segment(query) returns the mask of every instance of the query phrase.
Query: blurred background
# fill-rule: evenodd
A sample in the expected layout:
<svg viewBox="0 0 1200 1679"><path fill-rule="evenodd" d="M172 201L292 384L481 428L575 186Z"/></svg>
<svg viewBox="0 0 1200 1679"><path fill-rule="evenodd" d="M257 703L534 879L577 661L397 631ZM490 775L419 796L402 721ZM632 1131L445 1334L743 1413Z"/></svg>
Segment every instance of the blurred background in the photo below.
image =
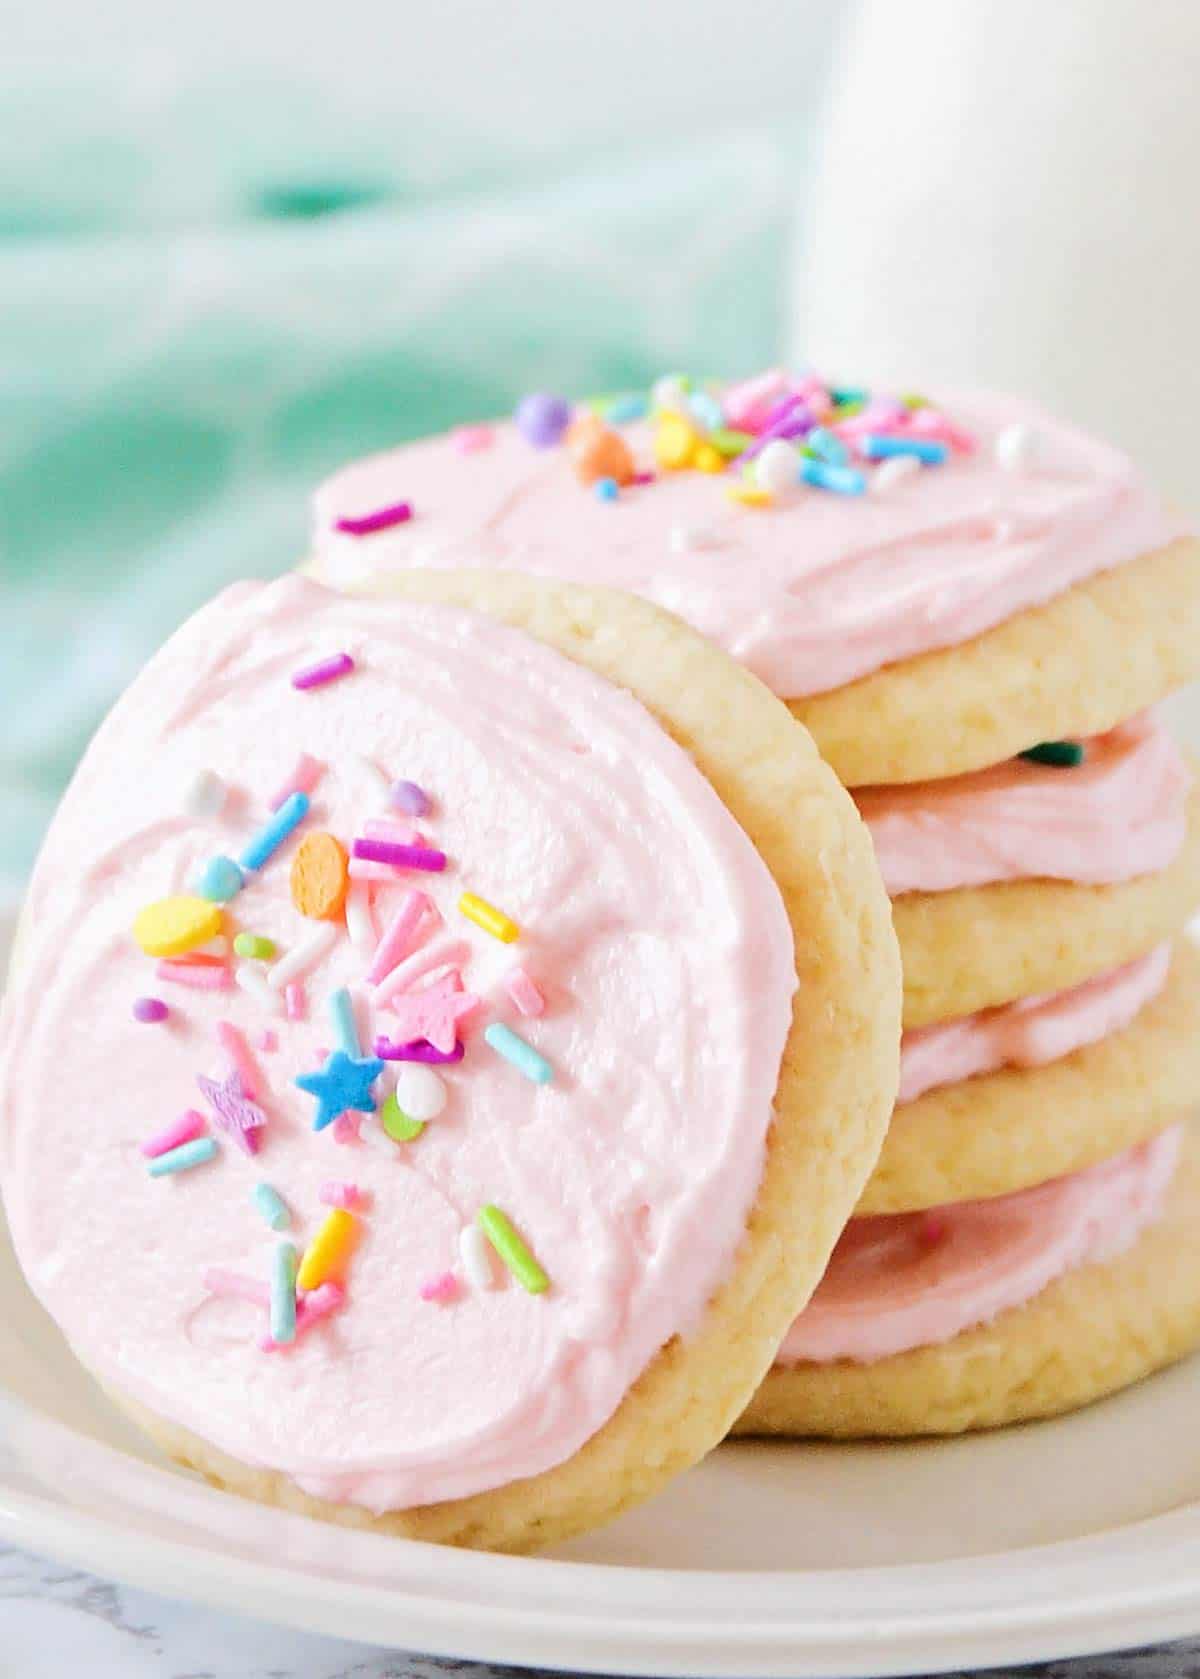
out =
<svg viewBox="0 0 1200 1679"><path fill-rule="evenodd" d="M1189 452L1200 374L1190 298L1200 285L1200 236L1193 218L1200 127L1194 94L1200 19L1194 0L915 0L759 0L735 11L706 0L524 0L499 8L468 0L345 0L321 10L229 0L50 0L4 19L0 99L0 898L17 890L70 768L115 694L164 634L225 580L282 571L303 555L311 487L345 458L469 418L503 413L534 386L576 395L640 386L667 369L732 376L786 357L856 383L1012 385L1126 443L1183 503L1200 512Z"/></svg>

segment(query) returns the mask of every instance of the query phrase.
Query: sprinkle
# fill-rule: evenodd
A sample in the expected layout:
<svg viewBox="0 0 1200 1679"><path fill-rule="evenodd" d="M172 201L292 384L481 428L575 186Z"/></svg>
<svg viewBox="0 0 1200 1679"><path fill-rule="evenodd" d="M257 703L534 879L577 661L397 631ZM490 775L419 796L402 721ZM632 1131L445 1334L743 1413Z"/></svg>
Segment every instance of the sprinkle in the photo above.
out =
<svg viewBox="0 0 1200 1679"><path fill-rule="evenodd" d="M318 1199L324 1204L336 1207L347 1208L354 1206L359 1199L360 1192L356 1183L334 1180L328 1180L319 1187Z"/></svg>
<svg viewBox="0 0 1200 1679"><path fill-rule="evenodd" d="M272 939L247 932L241 932L234 938L233 949L237 955L244 958L264 961L273 959L277 953L277 947Z"/></svg>
<svg viewBox="0 0 1200 1679"><path fill-rule="evenodd" d="M142 1023L158 1023L166 1020L170 1012L167 1004L159 998L146 996L137 998L132 1005L133 1018Z"/></svg>
<svg viewBox="0 0 1200 1679"><path fill-rule="evenodd" d="M528 442L538 448L551 447L559 442L569 423L571 415L570 407L563 398L549 393L536 392L523 397L515 412L515 421L517 428Z"/></svg>
<svg viewBox="0 0 1200 1679"><path fill-rule="evenodd" d="M358 1220L344 1208L334 1208L329 1212L307 1248L296 1279L297 1287L309 1293L327 1281L340 1281L342 1271L357 1238Z"/></svg>
<svg viewBox="0 0 1200 1679"><path fill-rule="evenodd" d="M200 896L214 902L223 903L229 901L240 892L244 884L243 874L237 863L227 856L219 855L210 860L206 865L197 887Z"/></svg>
<svg viewBox="0 0 1200 1679"><path fill-rule="evenodd" d="M852 496L862 494L866 488L866 478L862 472L853 468L832 466L820 461L807 458L801 460L801 478L808 484L840 494Z"/></svg>
<svg viewBox="0 0 1200 1679"><path fill-rule="evenodd" d="M719 453L723 460L732 460L744 454L754 441L753 435L744 431L722 427L711 431L706 442Z"/></svg>
<svg viewBox="0 0 1200 1679"><path fill-rule="evenodd" d="M419 1293L421 1300L441 1304L449 1303L458 1296L459 1288L458 1281L453 1272L446 1271L421 1283Z"/></svg>
<svg viewBox="0 0 1200 1679"><path fill-rule="evenodd" d="M279 1042L277 1033L272 1029L264 1029L258 1034L257 1045L265 1053L273 1053L278 1050Z"/></svg>
<svg viewBox="0 0 1200 1679"><path fill-rule="evenodd" d="M224 1080L218 1081L203 1075L197 1075L196 1084L212 1108L220 1125L237 1142L244 1152L251 1155L256 1153L260 1142L259 1132L266 1126L266 1116L262 1109L247 1095L239 1073L235 1068Z"/></svg>
<svg viewBox="0 0 1200 1679"><path fill-rule="evenodd" d="M222 1297L241 1299L265 1308L270 1308L270 1285L257 1280L222 1268L210 1268L203 1274L202 1285L208 1293Z"/></svg>
<svg viewBox="0 0 1200 1679"><path fill-rule="evenodd" d="M232 978L229 969L222 964L161 960L156 964L155 973L159 979L200 990L227 990L231 988Z"/></svg>
<svg viewBox="0 0 1200 1679"><path fill-rule="evenodd" d="M287 1018L291 1021L299 1021L304 1019L307 1011L307 1000L304 987L300 982L294 981L286 985L285 991L286 1011Z"/></svg>
<svg viewBox="0 0 1200 1679"><path fill-rule="evenodd" d="M833 465L846 465L850 458L850 453L844 441L833 432L823 427L816 427L807 436L806 445L817 457Z"/></svg>
<svg viewBox="0 0 1200 1679"><path fill-rule="evenodd" d="M333 1121L332 1132L334 1142L339 1145L351 1145L361 1141L360 1127L361 1119L358 1113L344 1112Z"/></svg>
<svg viewBox="0 0 1200 1679"><path fill-rule="evenodd" d="M788 388L788 377L781 369L774 369L730 386L723 394L722 404L724 420L729 424L751 432L759 429L772 409Z"/></svg>
<svg viewBox="0 0 1200 1679"><path fill-rule="evenodd" d="M912 456L898 455L884 461L871 476L869 486L871 493L886 493L910 478L918 476L921 470L921 462Z"/></svg>
<svg viewBox="0 0 1200 1679"><path fill-rule="evenodd" d="M651 405L654 410L678 412L685 408L691 381L685 374L667 374L654 381L651 392Z"/></svg>
<svg viewBox="0 0 1200 1679"><path fill-rule="evenodd" d="M219 1150L215 1140L209 1137L199 1137L151 1159L147 1169L151 1177L171 1175L198 1166L212 1159Z"/></svg>
<svg viewBox="0 0 1200 1679"><path fill-rule="evenodd" d="M204 769L198 773L186 792L184 799L184 809L186 814L196 820L214 820L224 807L227 795L226 784L212 770Z"/></svg>
<svg viewBox="0 0 1200 1679"><path fill-rule="evenodd" d="M1042 765L1060 768L1077 767L1085 761L1085 747L1080 743L1071 741L1061 740L1041 743L1020 753L1021 758Z"/></svg>
<svg viewBox="0 0 1200 1679"><path fill-rule="evenodd" d="M502 943L511 943L518 940L520 929L505 913L473 893L465 892L460 897L458 907L461 914Z"/></svg>
<svg viewBox="0 0 1200 1679"><path fill-rule="evenodd" d="M613 503L619 499L620 487L616 479L612 477L603 476L595 479L592 486L594 495L600 500Z"/></svg>
<svg viewBox="0 0 1200 1679"><path fill-rule="evenodd" d="M1029 469L1035 465L1041 452L1040 437L1031 427L1022 423L1015 423L1002 430L995 440L994 453L998 465L1006 471L1018 472Z"/></svg>
<svg viewBox="0 0 1200 1679"><path fill-rule="evenodd" d="M323 776L326 766L320 761L305 753L301 753L290 774L268 801L268 808L273 812L278 810L294 792L301 792L311 795Z"/></svg>
<svg viewBox="0 0 1200 1679"><path fill-rule="evenodd" d="M456 1041L458 1021L475 1008L480 1000L476 995L461 989L461 982L456 970L420 990L402 993L391 1000L390 1006L397 1019L397 1030L403 1040L425 1038L437 1048L445 1052L452 1050Z"/></svg>
<svg viewBox="0 0 1200 1679"><path fill-rule="evenodd" d="M397 780L390 785L389 798L392 805L415 817L421 817L429 813L431 802L425 791L416 783L409 780Z"/></svg>
<svg viewBox="0 0 1200 1679"><path fill-rule="evenodd" d="M385 978L407 951L419 924L433 908L431 901L425 893L409 889L402 896L396 915L377 946L366 976L368 984L376 985Z"/></svg>
<svg viewBox="0 0 1200 1679"><path fill-rule="evenodd" d="M947 1235L949 1228L949 1221L942 1209L931 1209L923 1215L919 1231L921 1242L930 1247L938 1245Z"/></svg>
<svg viewBox="0 0 1200 1679"><path fill-rule="evenodd" d="M687 406L689 413L707 430L723 428L725 417L721 405L712 394L704 390L696 390L687 397Z"/></svg>
<svg viewBox="0 0 1200 1679"><path fill-rule="evenodd" d="M248 842L238 860L243 871L251 872L259 870L307 815L310 803L308 795L301 791L290 795L257 834Z"/></svg>
<svg viewBox="0 0 1200 1679"><path fill-rule="evenodd" d="M405 1144L419 1138L425 1129L425 1122L405 1113L393 1092L388 1095L380 1110L380 1123L385 1134L398 1144Z"/></svg>
<svg viewBox="0 0 1200 1679"><path fill-rule="evenodd" d="M404 1064L398 1070L393 1093L402 1112L410 1119L426 1123L436 1118L444 1111L448 1097L445 1082L430 1067L418 1064Z"/></svg>
<svg viewBox="0 0 1200 1679"><path fill-rule="evenodd" d="M240 1030L228 1020L219 1020L216 1025L216 1036L220 1045L232 1062L240 1078L243 1092L247 1100L252 1102L256 1100L260 1085L259 1073L244 1037Z"/></svg>
<svg viewBox="0 0 1200 1679"><path fill-rule="evenodd" d="M133 937L145 954L155 957L171 957L184 954L216 937L222 930L223 912L218 906L199 896L180 895L166 898L147 905L138 913L133 925Z"/></svg>
<svg viewBox="0 0 1200 1679"><path fill-rule="evenodd" d="M454 446L462 454L474 453L491 447L494 441L495 434L491 425L477 424L458 426L452 434Z"/></svg>
<svg viewBox="0 0 1200 1679"><path fill-rule="evenodd" d="M243 963L236 968L234 976L237 986L251 996L263 1007L273 1013L281 1013L281 999L277 990L271 986L269 980L257 967Z"/></svg>
<svg viewBox="0 0 1200 1679"><path fill-rule="evenodd" d="M369 1113L376 1111L376 1101L370 1089L384 1069L382 1058L366 1058L352 1057L343 1049L337 1049L329 1056L322 1067L315 1072L298 1075L294 1081L297 1087L316 1098L319 1106L312 1125L315 1131L323 1130L347 1110Z"/></svg>
<svg viewBox="0 0 1200 1679"><path fill-rule="evenodd" d="M301 914L311 919L336 921L342 917L348 885L348 858L344 848L334 835L317 830L306 835L295 852L290 869L289 886L292 902Z"/></svg>
<svg viewBox="0 0 1200 1679"><path fill-rule="evenodd" d="M252 1191L252 1199L257 1209L270 1227L277 1231L288 1228L291 1222L291 1213L285 1202L275 1189L269 1183L259 1182Z"/></svg>
<svg viewBox="0 0 1200 1679"><path fill-rule="evenodd" d="M701 440L699 432L689 422L678 413L664 412L655 430L654 445L655 460L667 471L684 470L690 465Z"/></svg>
<svg viewBox="0 0 1200 1679"><path fill-rule="evenodd" d="M270 1304L270 1332L272 1340L279 1345L289 1344L295 1339L296 1319L297 1251L291 1242L280 1242L275 1249L272 1260Z"/></svg>
<svg viewBox="0 0 1200 1679"><path fill-rule="evenodd" d="M163 1129L141 1144L141 1153L148 1158L157 1158L202 1135L206 1126L205 1116L193 1109L188 1109Z"/></svg>
<svg viewBox="0 0 1200 1679"><path fill-rule="evenodd" d="M396 965L375 990L374 999L377 1006L389 1002L395 994L408 989L412 981L441 968L461 963L471 955L471 946L462 940L439 940L422 948Z"/></svg>
<svg viewBox="0 0 1200 1679"><path fill-rule="evenodd" d="M544 996L539 987L524 968L518 966L509 970L504 979L505 988L516 1007L524 1017L538 1017L543 1013L545 1006Z"/></svg>
<svg viewBox="0 0 1200 1679"><path fill-rule="evenodd" d="M615 425L628 424L645 418L649 411L649 400L643 392L632 392L617 395L606 405L605 417L609 423Z"/></svg>
<svg viewBox="0 0 1200 1679"><path fill-rule="evenodd" d="M311 970L332 948L340 935L336 924L326 923L315 927L271 968L267 975L267 982L275 991L280 991L292 981L300 978Z"/></svg>
<svg viewBox="0 0 1200 1679"><path fill-rule="evenodd" d="M409 502L401 501L381 508L362 516L351 517L347 516L339 517L334 524L334 530L356 536L367 535L408 522L412 517L412 508ZM300 684L294 680L294 686L312 686L312 683ZM352 663L345 668L354 668Z"/></svg>
<svg viewBox="0 0 1200 1679"><path fill-rule="evenodd" d="M944 442L905 435L869 433L859 441L860 450L868 459L885 459L899 456L912 457L925 464L941 464L949 457L949 446Z"/></svg>
<svg viewBox="0 0 1200 1679"><path fill-rule="evenodd" d="M342 986L329 996L329 1008L338 1042L347 1055L355 1059L361 1058L362 1051L355 1017L353 1000L348 989Z"/></svg>
<svg viewBox="0 0 1200 1679"><path fill-rule="evenodd" d="M538 1294L547 1290L551 1281L503 1211L493 1204L487 1204L479 1209L478 1222L490 1243L510 1271L529 1293Z"/></svg>
<svg viewBox="0 0 1200 1679"><path fill-rule="evenodd" d="M396 1044L386 1036L378 1036L375 1041L374 1052L380 1059L437 1065L458 1063L464 1058L464 1047L461 1041L456 1040L453 1048L445 1052L436 1048L424 1038Z"/></svg>
<svg viewBox="0 0 1200 1679"><path fill-rule="evenodd" d="M443 852L434 848L420 845L403 845L367 838L357 838L353 843L353 856L364 860L385 863L397 868L410 868L439 873L445 868L446 857Z"/></svg>
<svg viewBox="0 0 1200 1679"><path fill-rule="evenodd" d="M775 439L766 445L754 461L754 483L774 497L778 497L798 487L800 472L800 455L793 444L781 439Z"/></svg>
<svg viewBox="0 0 1200 1679"><path fill-rule="evenodd" d="M356 881L351 883L346 895L345 906L346 927L351 943L355 950L365 955L374 949L377 938L377 932L374 920L370 887L366 882Z"/></svg>
<svg viewBox="0 0 1200 1679"><path fill-rule="evenodd" d="M497 1022L487 1026L483 1036L492 1049L518 1069L527 1079L537 1084L549 1084L553 1078L553 1068L531 1045L505 1025Z"/></svg>
<svg viewBox="0 0 1200 1679"><path fill-rule="evenodd" d="M761 509L771 505L773 499L770 493L753 484L747 483L738 483L729 487L726 493L731 500L748 507Z"/></svg>
<svg viewBox="0 0 1200 1679"><path fill-rule="evenodd" d="M298 1299L295 1306L295 1336L291 1343L279 1343L269 1335L262 1337L258 1344L261 1350L267 1352L285 1350L288 1345L293 1345L308 1329L340 1307L345 1299L345 1291L336 1283L327 1283Z"/></svg>
<svg viewBox="0 0 1200 1679"><path fill-rule="evenodd" d="M463 1227L460 1233L459 1244L460 1257L469 1282L477 1289L484 1291L493 1289L497 1283L491 1260L491 1249L481 1227L473 1223Z"/></svg>

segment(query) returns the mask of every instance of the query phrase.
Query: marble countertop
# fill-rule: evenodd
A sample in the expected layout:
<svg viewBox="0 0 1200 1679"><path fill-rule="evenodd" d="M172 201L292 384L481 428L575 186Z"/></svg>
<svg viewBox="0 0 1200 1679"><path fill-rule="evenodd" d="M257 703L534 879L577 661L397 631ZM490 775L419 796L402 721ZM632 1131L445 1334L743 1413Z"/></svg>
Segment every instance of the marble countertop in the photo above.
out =
<svg viewBox="0 0 1200 1679"><path fill-rule="evenodd" d="M0 1546L0 1679L197 1679L449 1679L517 1679L517 1669L420 1657L270 1626L112 1584L100 1578ZM990 1679L1177 1679L1200 1673L1199 1639L1137 1651L1019 1669L990 1670Z"/></svg>

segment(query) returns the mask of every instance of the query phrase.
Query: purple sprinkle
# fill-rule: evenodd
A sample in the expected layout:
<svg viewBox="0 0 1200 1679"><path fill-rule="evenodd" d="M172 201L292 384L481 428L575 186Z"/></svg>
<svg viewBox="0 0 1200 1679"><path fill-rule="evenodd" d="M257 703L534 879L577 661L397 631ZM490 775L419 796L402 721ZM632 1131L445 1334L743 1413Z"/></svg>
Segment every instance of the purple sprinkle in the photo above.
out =
<svg viewBox="0 0 1200 1679"><path fill-rule="evenodd" d="M356 859L433 872L440 872L445 868L446 857L444 852L430 847L402 844L368 838L360 838L353 841L352 854Z"/></svg>
<svg viewBox="0 0 1200 1679"><path fill-rule="evenodd" d="M390 801L393 806L417 817L426 815L430 808L430 800L422 788L416 783L406 780L398 780L392 784L390 791Z"/></svg>
<svg viewBox="0 0 1200 1679"><path fill-rule="evenodd" d="M770 441L777 439L791 440L806 433L814 428L816 421L800 395L794 395L785 399L772 410L762 430L752 444L732 463L736 467L757 457Z"/></svg>
<svg viewBox="0 0 1200 1679"><path fill-rule="evenodd" d="M341 517L336 520L334 528L338 531L357 536L369 534L407 522L412 518L412 508L410 502L402 501L358 517Z"/></svg>
<svg viewBox="0 0 1200 1679"><path fill-rule="evenodd" d="M317 687L348 674L355 669L355 661L348 653L342 652L292 674L291 685L298 690L305 690Z"/></svg>
<svg viewBox="0 0 1200 1679"><path fill-rule="evenodd" d="M169 1012L168 1005L160 999L153 997L141 997L135 1000L132 1010L133 1016L137 1021L144 1023L157 1023L167 1019Z"/></svg>
<svg viewBox="0 0 1200 1679"><path fill-rule="evenodd" d="M385 1060L418 1062L431 1065L453 1064L462 1060L465 1048L460 1040L456 1041L454 1049L449 1052L441 1052L425 1039L419 1039L397 1044L385 1036L380 1036L375 1039L374 1052L376 1057Z"/></svg>
<svg viewBox="0 0 1200 1679"><path fill-rule="evenodd" d="M570 407L564 399L550 393L538 392L524 397L516 409L515 418L517 428L529 443L540 448L550 447L558 443L570 421Z"/></svg>

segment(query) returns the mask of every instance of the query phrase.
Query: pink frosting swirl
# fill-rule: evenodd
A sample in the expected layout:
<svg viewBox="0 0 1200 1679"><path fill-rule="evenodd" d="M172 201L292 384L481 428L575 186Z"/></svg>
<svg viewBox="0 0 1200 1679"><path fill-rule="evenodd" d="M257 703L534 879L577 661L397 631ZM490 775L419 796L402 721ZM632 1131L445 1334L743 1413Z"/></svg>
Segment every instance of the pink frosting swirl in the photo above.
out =
<svg viewBox="0 0 1200 1679"><path fill-rule="evenodd" d="M311 1494L383 1510L465 1495L535 1474L568 1458L604 1423L666 1340L690 1333L729 1269L758 1190L795 976L790 921L763 861L690 759L631 697L523 634L450 607L342 599L297 578L231 589L186 625L148 666L99 731L52 825L31 886L21 973L2 1011L0 1169L14 1242L29 1279L86 1364L129 1394L246 1463L284 1471ZM227 905L227 930L257 933L288 953L322 924L302 919L289 896L290 858L303 831L325 829L347 842L387 812L387 779L410 780L433 801L421 832L448 856L446 871L360 885L356 914L307 976L309 1019L288 1019L245 960L252 989L198 990L164 983L129 935L142 905L188 888L214 853L238 854L301 753L313 809L300 831ZM364 981L377 943L412 885L431 895L479 1008L463 1023L464 1059L438 1068L448 1101L417 1140L397 1146L373 1115L313 1133L314 1101L293 1083L335 1041L327 997L351 986L365 1047L396 1018ZM292 1209L289 1236L302 1253L329 1211L327 1182L352 1183L360 1234L345 1277L345 1296L313 1294L296 1345L264 1353L264 1294L276 1241L250 1197L266 1180ZM548 1293L528 1294L494 1260L491 1289L460 1264L460 1237L484 1202L502 1206L552 1280ZM242 1032L265 1126L254 1158L229 1145L196 1081L232 1073L223 1021ZM212 1163L162 1180L149 1178L140 1145L187 1108L203 1108L222 1149ZM483 1040L496 1018L522 1034L555 1069L552 1083L532 1084ZM464 888L503 908L522 928L519 945L499 944L457 911ZM297 694L289 675L343 650L357 667L341 680ZM546 1008L536 1020L518 1015L504 983L515 959L537 980ZM130 1004L149 990L169 998L166 1023L136 1024ZM198 772L216 772L228 795L188 814ZM247 1279L250 1298L205 1291L212 1268Z"/></svg>
<svg viewBox="0 0 1200 1679"><path fill-rule="evenodd" d="M912 891L939 892L1021 878L1051 878L1087 884L1109 884L1166 868L1181 850L1187 832L1187 797L1193 777L1173 737L1152 715L1144 715L1085 742L1086 760L1075 768L1054 768L1019 758L976 772L927 783L854 789L853 797L869 828L885 885L893 898Z"/></svg>
<svg viewBox="0 0 1200 1679"><path fill-rule="evenodd" d="M880 1215L851 1220L812 1300L788 1333L776 1361L780 1366L844 1359L866 1364L921 1346L940 1344L1029 1300L1069 1269L1111 1258L1128 1248L1159 1214L1179 1157L1183 1131L1178 1125L1120 1155L1078 1173L1004 1197L949 1206L927 1213Z"/></svg>
<svg viewBox="0 0 1200 1679"><path fill-rule="evenodd" d="M1181 529L1126 456L1016 399L998 394L938 395L939 407L978 438L978 447L877 496L848 497L813 488L763 510L730 502L725 478L697 472L666 473L605 503L579 484L565 449L535 449L511 426L496 427L490 446L464 455L452 436L438 437L355 463L326 482L316 494L313 551L320 574L333 584L406 567L508 567L629 589L678 613L743 661L783 698L796 698L837 687L895 661L964 641L1086 578L1165 544ZM1038 464L1015 472L996 462L996 437L1017 423L1034 427L1042 442ZM335 528L339 519L361 517L401 501L412 504L412 520L361 538ZM639 465L654 467L650 429L639 425L625 431Z"/></svg>

